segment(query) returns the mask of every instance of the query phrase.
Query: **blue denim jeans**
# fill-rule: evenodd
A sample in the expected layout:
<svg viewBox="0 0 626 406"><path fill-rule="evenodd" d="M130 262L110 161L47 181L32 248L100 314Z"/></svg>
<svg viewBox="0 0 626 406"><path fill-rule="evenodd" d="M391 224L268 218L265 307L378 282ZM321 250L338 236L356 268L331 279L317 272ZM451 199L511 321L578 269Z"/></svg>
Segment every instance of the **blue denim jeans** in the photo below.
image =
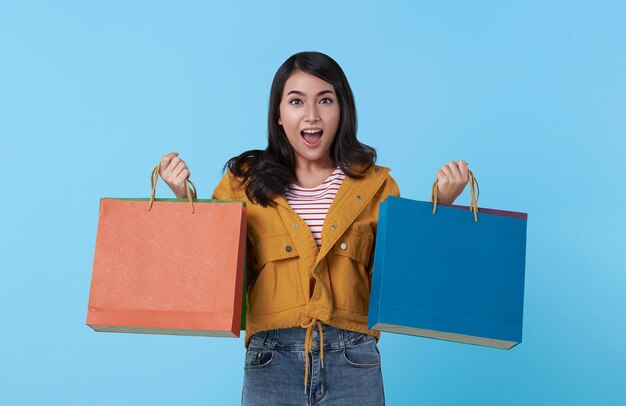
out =
<svg viewBox="0 0 626 406"><path fill-rule="evenodd" d="M246 354L244 370L244 382L242 394L242 405L248 406L267 405L384 405L384 395L380 356L375 337L369 335L323 325L324 358L322 367L317 329L313 330L313 344L309 356L309 372L305 391L305 352L304 347L305 329L298 327L266 331L255 334L251 337Z"/></svg>

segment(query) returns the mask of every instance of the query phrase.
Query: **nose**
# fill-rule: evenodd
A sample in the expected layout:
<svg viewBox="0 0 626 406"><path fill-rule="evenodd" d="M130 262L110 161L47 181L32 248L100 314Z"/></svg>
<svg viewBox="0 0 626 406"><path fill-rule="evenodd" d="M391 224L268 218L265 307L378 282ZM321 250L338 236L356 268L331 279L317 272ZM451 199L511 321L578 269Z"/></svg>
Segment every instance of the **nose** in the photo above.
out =
<svg viewBox="0 0 626 406"><path fill-rule="evenodd" d="M305 122L309 123L313 123L320 120L318 109L316 104L309 104L307 107L305 114Z"/></svg>

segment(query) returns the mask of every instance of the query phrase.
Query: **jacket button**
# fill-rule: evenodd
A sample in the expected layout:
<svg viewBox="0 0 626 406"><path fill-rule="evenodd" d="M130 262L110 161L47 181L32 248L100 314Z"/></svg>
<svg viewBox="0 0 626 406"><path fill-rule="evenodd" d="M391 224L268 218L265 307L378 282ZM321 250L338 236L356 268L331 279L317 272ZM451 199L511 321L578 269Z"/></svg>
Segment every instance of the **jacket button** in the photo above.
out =
<svg viewBox="0 0 626 406"><path fill-rule="evenodd" d="M343 241L340 245L340 248L344 250L348 249L347 248L347 244L344 242Z"/></svg>
<svg viewBox="0 0 626 406"><path fill-rule="evenodd" d="M336 225L332 224L334 225L331 225L331 230L335 230L337 228Z"/></svg>
<svg viewBox="0 0 626 406"><path fill-rule="evenodd" d="M356 198L358 200L362 200L362 196L361 195L357 195Z"/></svg>
<svg viewBox="0 0 626 406"><path fill-rule="evenodd" d="M292 226L292 228L295 228L293 229L297 228L297 224L293 223Z"/></svg>
<svg viewBox="0 0 626 406"><path fill-rule="evenodd" d="M288 244L285 248L286 252L290 252L292 251L292 247L289 245Z"/></svg>

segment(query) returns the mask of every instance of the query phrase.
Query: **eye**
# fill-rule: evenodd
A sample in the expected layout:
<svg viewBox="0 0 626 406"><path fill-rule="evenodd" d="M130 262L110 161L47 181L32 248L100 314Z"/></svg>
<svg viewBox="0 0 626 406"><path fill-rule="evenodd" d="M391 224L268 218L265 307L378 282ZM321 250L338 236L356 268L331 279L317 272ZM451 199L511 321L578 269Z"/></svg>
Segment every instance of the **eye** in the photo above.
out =
<svg viewBox="0 0 626 406"><path fill-rule="evenodd" d="M289 104L296 105L296 104L300 104L303 102L299 99L293 99L289 101Z"/></svg>
<svg viewBox="0 0 626 406"><path fill-rule="evenodd" d="M320 100L320 104L325 104L332 103L333 101L332 99L328 98L324 98Z"/></svg>

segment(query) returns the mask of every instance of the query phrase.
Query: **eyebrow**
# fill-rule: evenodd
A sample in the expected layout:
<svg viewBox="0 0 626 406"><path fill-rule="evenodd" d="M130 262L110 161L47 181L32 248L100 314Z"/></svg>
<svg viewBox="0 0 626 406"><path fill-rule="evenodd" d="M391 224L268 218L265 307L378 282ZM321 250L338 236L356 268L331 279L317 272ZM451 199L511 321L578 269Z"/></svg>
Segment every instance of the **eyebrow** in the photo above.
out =
<svg viewBox="0 0 626 406"><path fill-rule="evenodd" d="M304 96L305 94L297 90L290 90L287 95L294 94L296 94ZM323 90L316 95L319 96L320 96L328 93L333 94L335 93L331 90Z"/></svg>

